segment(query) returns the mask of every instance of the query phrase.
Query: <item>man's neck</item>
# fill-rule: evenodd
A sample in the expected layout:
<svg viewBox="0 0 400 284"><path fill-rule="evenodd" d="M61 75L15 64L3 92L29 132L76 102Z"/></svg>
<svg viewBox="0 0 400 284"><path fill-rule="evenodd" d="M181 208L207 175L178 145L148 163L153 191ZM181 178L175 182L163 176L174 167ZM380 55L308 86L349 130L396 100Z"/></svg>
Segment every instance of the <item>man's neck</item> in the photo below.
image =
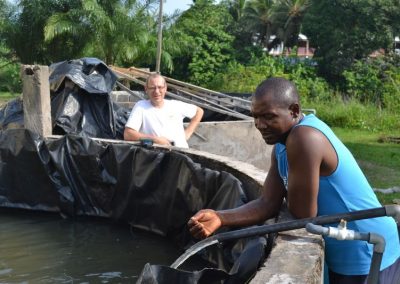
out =
<svg viewBox="0 0 400 284"><path fill-rule="evenodd" d="M156 102L150 101L150 103L151 103L153 107L158 108L162 108L164 105L164 100L160 102Z"/></svg>

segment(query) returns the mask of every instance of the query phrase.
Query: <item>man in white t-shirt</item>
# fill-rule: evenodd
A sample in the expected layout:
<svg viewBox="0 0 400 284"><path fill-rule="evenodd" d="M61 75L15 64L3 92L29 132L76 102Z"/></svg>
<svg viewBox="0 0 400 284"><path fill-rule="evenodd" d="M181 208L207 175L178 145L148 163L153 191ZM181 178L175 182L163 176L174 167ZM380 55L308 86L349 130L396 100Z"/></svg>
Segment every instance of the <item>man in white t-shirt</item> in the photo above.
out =
<svg viewBox="0 0 400 284"><path fill-rule="evenodd" d="M164 99L167 89L165 78L158 74L153 74L148 77L145 87L145 90L150 100L141 100L137 102L133 108L125 126L124 135L124 140L135 141L142 139L151 139L154 143L164 145L172 145L184 148L188 148L187 141L191 136L200 122L204 113L202 109L194 105L175 100L168 100ZM191 120L185 129L183 125L183 119L186 117Z"/></svg>

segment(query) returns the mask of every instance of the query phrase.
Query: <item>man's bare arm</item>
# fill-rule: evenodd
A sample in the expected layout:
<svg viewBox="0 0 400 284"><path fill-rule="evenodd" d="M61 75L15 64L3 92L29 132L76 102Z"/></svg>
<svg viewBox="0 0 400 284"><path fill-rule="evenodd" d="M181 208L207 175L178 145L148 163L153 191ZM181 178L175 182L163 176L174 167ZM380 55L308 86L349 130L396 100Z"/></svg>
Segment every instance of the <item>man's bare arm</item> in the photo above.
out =
<svg viewBox="0 0 400 284"><path fill-rule="evenodd" d="M198 107L196 113L188 125L185 130L185 136L186 140L190 140L189 139L192 135L200 122L203 116L204 112L202 108Z"/></svg>
<svg viewBox="0 0 400 284"><path fill-rule="evenodd" d="M326 152L332 147L322 133L315 129L310 127L296 127L290 134L287 140L286 145L289 168L288 193L288 207L293 216L297 218L301 218L316 217L318 209L317 203L319 187L320 169Z"/></svg>
<svg viewBox="0 0 400 284"><path fill-rule="evenodd" d="M233 226L231 227L255 225L277 215L280 209L286 192L277 170L276 160L273 154L272 156L271 167L264 183L262 195L261 197L237 208L226 210L216 211L209 209L201 210L190 219L188 223L189 229L192 235L198 238L203 238L207 237L216 231L220 226Z"/></svg>

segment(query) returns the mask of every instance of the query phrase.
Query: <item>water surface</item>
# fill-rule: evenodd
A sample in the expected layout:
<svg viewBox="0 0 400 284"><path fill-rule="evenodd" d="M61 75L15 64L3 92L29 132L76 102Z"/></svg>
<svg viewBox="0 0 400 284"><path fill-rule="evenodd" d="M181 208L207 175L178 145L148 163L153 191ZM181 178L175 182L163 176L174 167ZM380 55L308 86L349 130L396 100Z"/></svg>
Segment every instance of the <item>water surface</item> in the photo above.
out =
<svg viewBox="0 0 400 284"><path fill-rule="evenodd" d="M133 229L128 224L114 224L107 220L90 218L74 220L62 218L56 214L0 210L0 283L135 283L143 268L146 263L169 265L183 253L168 240L159 236Z"/></svg>

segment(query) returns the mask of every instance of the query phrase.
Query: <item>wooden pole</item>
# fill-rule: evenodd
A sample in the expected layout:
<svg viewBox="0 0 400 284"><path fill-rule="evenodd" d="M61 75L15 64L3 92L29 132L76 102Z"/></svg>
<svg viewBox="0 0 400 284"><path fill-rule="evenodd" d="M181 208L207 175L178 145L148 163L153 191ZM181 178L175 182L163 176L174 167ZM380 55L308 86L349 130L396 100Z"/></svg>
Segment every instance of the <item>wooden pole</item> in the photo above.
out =
<svg viewBox="0 0 400 284"><path fill-rule="evenodd" d="M52 134L50 98L49 75L48 66L30 65L21 65L21 76L23 83L23 99L24 121L25 128L44 137L48 136Z"/></svg>
<svg viewBox="0 0 400 284"><path fill-rule="evenodd" d="M159 20L158 33L157 48L156 67L156 73L160 73L161 54L162 50L162 28L163 10L163 0L160 0L159 9Z"/></svg>

